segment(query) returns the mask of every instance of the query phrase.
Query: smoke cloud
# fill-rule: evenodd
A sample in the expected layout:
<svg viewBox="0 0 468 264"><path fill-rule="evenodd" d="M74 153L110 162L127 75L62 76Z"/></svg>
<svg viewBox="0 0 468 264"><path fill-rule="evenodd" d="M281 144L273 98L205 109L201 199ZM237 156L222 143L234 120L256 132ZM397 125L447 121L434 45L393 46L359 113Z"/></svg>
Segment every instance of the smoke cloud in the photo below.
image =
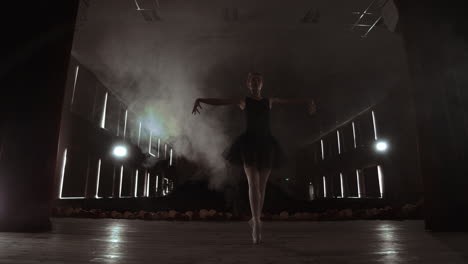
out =
<svg viewBox="0 0 468 264"><path fill-rule="evenodd" d="M183 155L207 169L198 175L211 175L209 182L212 187L221 187L227 180L226 164L221 154L241 131L243 125L242 112L234 107L217 107L204 105L200 115L191 115L194 100L199 97L237 98L245 96L247 92L244 83L248 71L253 70L263 73L265 81L263 96L308 97L318 100L318 119L306 115L305 107L279 106L272 110L272 129L289 156L306 142L316 137L320 130L328 130L318 123L331 126L363 109L358 108L378 100L407 73L401 39L397 36L377 31L372 34L380 34L378 42L372 35L365 42L356 33L346 31L344 24L349 20L335 21L341 16L350 15L355 7L345 6L339 10L334 6L321 2L321 23L311 25L298 22L305 11L311 8L307 5L292 5L286 9L266 4L239 3L239 22L225 21L222 14L225 7L232 8L228 3L160 1L162 22L147 22L135 9L133 1L91 1L86 13L86 23L81 23L80 29L75 36L73 51L79 61L91 69L106 86L118 92L140 116L149 129L161 137L161 143L168 141L174 145L174 155ZM288 177L293 173L294 165L286 169ZM273 5L284 7L283 3L279 1Z"/></svg>
<svg viewBox="0 0 468 264"><path fill-rule="evenodd" d="M174 156L181 155L201 165L202 171L197 175L210 176L209 181L211 187L220 189L226 181L226 163L221 154L230 143L230 137L226 134L223 126L226 122L229 109L204 105L200 115L192 115L191 111L196 97L228 97L233 95L225 93L226 89L212 82L213 73L222 60L229 60L230 53L209 53L210 45L201 45L193 39L193 45L188 46L187 29L176 29L162 34L155 25L145 25L141 27L134 25L121 25L118 29L111 23L99 27L100 33L92 28L93 14L98 17L99 3L93 1L88 10L89 22L75 35L74 54L82 63L88 66L106 86L115 91L129 104L129 109L134 110L153 135L161 138L161 147L167 142L174 147ZM147 28L152 26L154 30Z"/></svg>

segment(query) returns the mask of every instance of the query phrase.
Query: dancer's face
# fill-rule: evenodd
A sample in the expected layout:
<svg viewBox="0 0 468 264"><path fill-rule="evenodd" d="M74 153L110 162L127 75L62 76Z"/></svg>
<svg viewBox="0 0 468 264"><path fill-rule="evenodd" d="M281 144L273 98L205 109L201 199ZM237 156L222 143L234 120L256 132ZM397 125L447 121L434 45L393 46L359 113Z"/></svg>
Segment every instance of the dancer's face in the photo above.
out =
<svg viewBox="0 0 468 264"><path fill-rule="evenodd" d="M252 94L260 94L263 84L263 82L262 77L258 76L254 76L249 79L251 80L248 80L247 85L250 90Z"/></svg>

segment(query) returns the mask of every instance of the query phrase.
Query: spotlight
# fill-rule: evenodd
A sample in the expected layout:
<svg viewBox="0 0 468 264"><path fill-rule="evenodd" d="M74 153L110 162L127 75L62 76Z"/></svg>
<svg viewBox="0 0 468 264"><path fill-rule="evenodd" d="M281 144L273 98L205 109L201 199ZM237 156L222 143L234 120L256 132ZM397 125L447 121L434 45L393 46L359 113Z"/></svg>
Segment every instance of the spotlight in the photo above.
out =
<svg viewBox="0 0 468 264"><path fill-rule="evenodd" d="M118 145L114 147L113 151L113 155L119 158L122 158L127 156L127 149L126 147L121 145Z"/></svg>
<svg viewBox="0 0 468 264"><path fill-rule="evenodd" d="M377 151L380 152L386 152L388 149L388 143L385 141L379 141L377 142L376 142L375 146Z"/></svg>

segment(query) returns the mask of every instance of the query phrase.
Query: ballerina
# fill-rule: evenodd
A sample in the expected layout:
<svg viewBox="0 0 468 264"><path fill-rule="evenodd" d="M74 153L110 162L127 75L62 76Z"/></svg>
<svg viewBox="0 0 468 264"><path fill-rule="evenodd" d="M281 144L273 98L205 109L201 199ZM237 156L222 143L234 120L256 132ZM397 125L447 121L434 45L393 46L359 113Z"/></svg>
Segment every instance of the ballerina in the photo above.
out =
<svg viewBox="0 0 468 264"><path fill-rule="evenodd" d="M248 222L252 229L252 238L254 245L261 242L262 223L260 219L264 202L265 192L268 179L272 169L281 167L284 160L284 152L275 137L271 134L270 127L269 113L273 104L277 103L281 104L288 103L306 103L308 107L308 114L314 114L316 110L316 105L312 99L302 98L298 99L268 98L261 96L261 90L263 86L263 76L258 72L249 73L246 84L250 92L250 96L243 98L226 99L210 98L196 98L193 108L192 114L200 113L201 103L212 105L235 105L246 112L246 128L245 132L238 136L228 148L223 153L224 158L233 165L243 167L247 177L249 189L249 199L252 217Z"/></svg>

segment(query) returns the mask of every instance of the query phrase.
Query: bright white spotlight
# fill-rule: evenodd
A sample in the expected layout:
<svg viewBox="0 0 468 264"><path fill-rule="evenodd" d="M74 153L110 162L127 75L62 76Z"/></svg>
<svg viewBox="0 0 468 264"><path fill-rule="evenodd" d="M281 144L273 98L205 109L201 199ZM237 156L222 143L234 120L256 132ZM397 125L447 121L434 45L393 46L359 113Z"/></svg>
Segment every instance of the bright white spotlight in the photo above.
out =
<svg viewBox="0 0 468 264"><path fill-rule="evenodd" d="M376 146L376 150L380 152L384 152L388 150L388 146L387 142L383 141L378 141L380 142L377 142L375 146Z"/></svg>
<svg viewBox="0 0 468 264"><path fill-rule="evenodd" d="M114 146L113 155L120 158L122 157L125 157L127 154L127 148L123 146L116 146L115 148Z"/></svg>

